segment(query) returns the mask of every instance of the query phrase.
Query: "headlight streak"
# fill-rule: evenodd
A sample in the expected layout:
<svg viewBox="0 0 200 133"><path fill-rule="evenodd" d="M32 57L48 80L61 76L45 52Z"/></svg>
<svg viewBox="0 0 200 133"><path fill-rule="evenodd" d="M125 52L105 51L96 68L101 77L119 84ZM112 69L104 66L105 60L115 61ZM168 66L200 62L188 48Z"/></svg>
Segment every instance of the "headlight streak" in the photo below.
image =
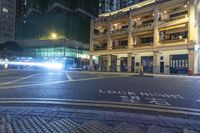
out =
<svg viewBox="0 0 200 133"><path fill-rule="evenodd" d="M6 61L2 61L4 62L0 62L0 65L8 64L9 65L27 66L32 66L41 67L49 69L60 70L64 68L64 67L62 63L52 62L18 62Z"/></svg>

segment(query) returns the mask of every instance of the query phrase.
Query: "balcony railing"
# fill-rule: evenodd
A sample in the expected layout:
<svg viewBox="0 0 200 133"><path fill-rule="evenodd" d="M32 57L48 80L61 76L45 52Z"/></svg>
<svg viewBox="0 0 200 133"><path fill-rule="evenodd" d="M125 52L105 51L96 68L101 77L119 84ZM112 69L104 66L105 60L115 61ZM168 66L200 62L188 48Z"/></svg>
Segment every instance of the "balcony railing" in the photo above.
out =
<svg viewBox="0 0 200 133"><path fill-rule="evenodd" d="M94 23L102 23L107 22L107 19L105 17L102 17L94 19Z"/></svg>
<svg viewBox="0 0 200 133"><path fill-rule="evenodd" d="M94 33L94 37L102 37L107 35L107 33L105 32L97 32L99 33Z"/></svg>
<svg viewBox="0 0 200 133"><path fill-rule="evenodd" d="M128 28L120 28L122 29L118 29L111 31L111 34L115 34L126 33L128 32Z"/></svg>
<svg viewBox="0 0 200 133"><path fill-rule="evenodd" d="M133 31L139 32L138 31L148 30L153 28L153 23L148 23L150 24L144 24L136 26L133 26Z"/></svg>
<svg viewBox="0 0 200 133"><path fill-rule="evenodd" d="M184 15L177 16L175 17L171 17L162 21L166 22L170 22L179 20L187 18L189 16L186 14Z"/></svg>
<svg viewBox="0 0 200 133"><path fill-rule="evenodd" d="M151 42L147 43L140 43L133 46L137 48L138 47L152 47L153 45L153 43Z"/></svg>
<svg viewBox="0 0 200 133"><path fill-rule="evenodd" d="M113 46L112 49L127 49L129 47L127 46Z"/></svg>
<svg viewBox="0 0 200 133"><path fill-rule="evenodd" d="M181 39L171 40L161 40L160 42L163 44L172 43L185 42L188 40L185 38Z"/></svg>
<svg viewBox="0 0 200 133"><path fill-rule="evenodd" d="M95 47L94 50L97 51L107 50L107 47Z"/></svg>

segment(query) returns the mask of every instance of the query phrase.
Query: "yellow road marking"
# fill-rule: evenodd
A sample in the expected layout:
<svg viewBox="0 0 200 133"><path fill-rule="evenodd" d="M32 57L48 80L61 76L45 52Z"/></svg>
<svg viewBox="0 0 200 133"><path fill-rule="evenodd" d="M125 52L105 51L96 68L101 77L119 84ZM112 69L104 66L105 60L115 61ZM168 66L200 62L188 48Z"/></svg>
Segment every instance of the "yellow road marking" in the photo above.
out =
<svg viewBox="0 0 200 133"><path fill-rule="evenodd" d="M129 104L129 106L121 104L110 104L109 102L104 104L101 103L97 101L95 102L90 102L84 103L86 102L81 102L82 100L80 102L64 101L49 101L45 100L39 101L34 100L32 101L19 101L12 99L9 101L8 99L4 101L0 101L1 104L33 104L44 104L61 105L74 105L81 106L104 107L108 108L129 109L134 110L151 111L162 112L166 113L183 114L197 115L200 116L200 112L191 112L190 110L188 111L186 110L187 108L185 110L175 109L177 107L174 107L171 109L162 108L162 106L153 107L141 106L137 106L133 104L131 107Z"/></svg>
<svg viewBox="0 0 200 133"><path fill-rule="evenodd" d="M177 110L181 110L188 111L199 112L200 114L200 109L187 108L181 107L166 106L162 106L149 104L145 104L129 103L120 102L104 101L100 101L90 100L86 100L70 99L64 99L48 98L0 98L0 101L4 101L15 100L13 101L19 100L28 101L26 100L33 101L49 101L66 102L73 102L86 103L107 104L112 105L116 105L133 106L145 107L154 108L160 108L164 109Z"/></svg>
<svg viewBox="0 0 200 133"><path fill-rule="evenodd" d="M0 86L8 85L16 82L28 79L38 75L40 74L34 74L32 75L28 75L30 76L23 77L19 79L7 82L1 83Z"/></svg>

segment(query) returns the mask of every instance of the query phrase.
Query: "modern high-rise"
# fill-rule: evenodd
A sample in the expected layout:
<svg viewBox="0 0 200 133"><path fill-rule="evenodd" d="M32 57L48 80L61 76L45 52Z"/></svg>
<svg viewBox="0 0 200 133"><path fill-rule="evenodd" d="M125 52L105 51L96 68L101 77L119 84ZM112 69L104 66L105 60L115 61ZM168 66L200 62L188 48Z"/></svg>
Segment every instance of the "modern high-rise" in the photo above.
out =
<svg viewBox="0 0 200 133"><path fill-rule="evenodd" d="M4 43L8 41L14 41L15 39L15 12L16 4L16 0L0 0L0 43Z"/></svg>
<svg viewBox="0 0 200 133"><path fill-rule="evenodd" d="M198 75L200 72L200 10L200 0L146 0L144 1L119 10L106 13L99 15L99 18L93 20L91 24L90 62L91 67L94 66L98 66L98 70L105 71L132 72L138 72L142 70L147 73L158 73L171 74L175 73L186 74L186 73Z"/></svg>
<svg viewBox="0 0 200 133"><path fill-rule="evenodd" d="M24 56L32 57L51 58L59 58L68 59L69 62L76 62L75 66L82 63L76 63L87 60L89 57L89 51L90 29L90 22L91 18L95 18L98 14L98 0L87 0L87 2L82 0L18 0L17 3L16 38L16 42L23 48L24 52Z"/></svg>

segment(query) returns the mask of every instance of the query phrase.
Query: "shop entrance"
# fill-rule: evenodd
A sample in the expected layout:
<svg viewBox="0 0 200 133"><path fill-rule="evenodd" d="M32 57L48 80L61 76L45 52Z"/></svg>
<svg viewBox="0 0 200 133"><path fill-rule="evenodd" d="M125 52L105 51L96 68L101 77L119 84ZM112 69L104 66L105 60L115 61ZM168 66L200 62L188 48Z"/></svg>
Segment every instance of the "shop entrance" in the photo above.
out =
<svg viewBox="0 0 200 133"><path fill-rule="evenodd" d="M113 55L111 57L111 70L112 72L116 72L117 70L117 56Z"/></svg>
<svg viewBox="0 0 200 133"><path fill-rule="evenodd" d="M121 58L120 67L120 71L123 72L127 72L128 70L128 61L127 63L128 59L127 61L128 58L127 57L123 57Z"/></svg>
<svg viewBox="0 0 200 133"><path fill-rule="evenodd" d="M188 55L186 54L182 55L170 55L170 73L187 74L188 72Z"/></svg>
<svg viewBox="0 0 200 133"><path fill-rule="evenodd" d="M144 72L147 73L153 73L153 56L144 56L142 57L141 58L141 64L142 64L144 68Z"/></svg>
<svg viewBox="0 0 200 133"><path fill-rule="evenodd" d="M99 59L99 66L98 67L100 68L97 68L101 71L107 71L107 55L102 55L104 56L100 56Z"/></svg>

